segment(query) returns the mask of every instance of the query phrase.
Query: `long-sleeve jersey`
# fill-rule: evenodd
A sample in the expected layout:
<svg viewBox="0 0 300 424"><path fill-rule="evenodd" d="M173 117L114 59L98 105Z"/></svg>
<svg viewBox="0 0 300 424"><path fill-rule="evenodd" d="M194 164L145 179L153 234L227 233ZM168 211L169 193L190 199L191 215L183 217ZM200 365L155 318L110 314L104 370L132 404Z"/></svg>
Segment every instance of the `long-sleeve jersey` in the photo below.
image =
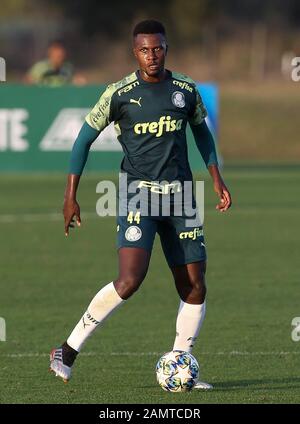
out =
<svg viewBox="0 0 300 424"><path fill-rule="evenodd" d="M164 81L153 83L143 81L138 70L117 82L109 85L87 117L85 122L73 147L70 172L76 174L81 174L85 164L90 145L104 128L113 122L124 153L124 158L121 165L121 171L127 173L128 182L135 180L154 181L191 181L192 177L187 152L186 130L187 122L191 126L197 146L207 166L218 163L213 139L206 125L205 120L207 113L194 81L185 75L169 71Z"/></svg>

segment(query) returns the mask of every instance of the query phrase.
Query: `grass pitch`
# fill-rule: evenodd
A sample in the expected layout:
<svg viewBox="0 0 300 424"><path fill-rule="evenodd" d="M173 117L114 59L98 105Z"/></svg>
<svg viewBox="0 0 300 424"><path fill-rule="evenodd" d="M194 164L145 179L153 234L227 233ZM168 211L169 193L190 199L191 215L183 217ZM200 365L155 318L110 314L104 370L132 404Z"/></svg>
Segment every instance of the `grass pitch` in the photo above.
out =
<svg viewBox="0 0 300 424"><path fill-rule="evenodd" d="M214 384L215 389L209 392L197 391L175 394L163 392L156 383L154 368L160 354L172 348L178 298L157 238L148 274L140 290L114 315L97 332L87 343L75 366L72 380L66 385L48 372L48 354L51 348L64 341L98 289L117 277L116 227L114 218L98 218L94 212L98 195L95 191L96 183L107 176L84 176L79 191L83 222L82 227L73 231L67 240L64 235L61 213L65 178L61 175L25 176L0 176L0 285L0 316L5 317L7 328L7 342L0 342L0 403L281 403L298 403L300 399L300 385L299 368L300 344L291 340L291 320L299 315L299 195L300 171L295 168L250 168L238 169L230 168L223 172L233 197L233 207L229 213L221 214L214 210L216 199L208 179L206 185L205 232L208 255L207 286L208 290L206 319L193 353L200 361L202 379Z"/></svg>

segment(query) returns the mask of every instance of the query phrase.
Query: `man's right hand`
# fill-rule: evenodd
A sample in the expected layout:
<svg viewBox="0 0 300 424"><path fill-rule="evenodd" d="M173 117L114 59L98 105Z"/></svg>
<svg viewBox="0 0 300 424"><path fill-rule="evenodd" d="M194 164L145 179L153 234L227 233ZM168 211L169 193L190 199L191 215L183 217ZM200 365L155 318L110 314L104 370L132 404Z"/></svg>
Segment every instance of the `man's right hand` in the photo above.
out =
<svg viewBox="0 0 300 424"><path fill-rule="evenodd" d="M68 236L69 234L69 228L74 228L74 216L76 220L77 226L81 225L80 211L80 207L76 200L76 194L80 179L80 175L73 174L69 174L67 179L67 183L65 191L64 200L63 212L64 216L65 230L65 235Z"/></svg>
<svg viewBox="0 0 300 424"><path fill-rule="evenodd" d="M79 228L81 224L80 211L80 207L76 200L70 199L65 199L63 209L65 228L65 235L68 236L69 234L69 228L74 228L74 217Z"/></svg>

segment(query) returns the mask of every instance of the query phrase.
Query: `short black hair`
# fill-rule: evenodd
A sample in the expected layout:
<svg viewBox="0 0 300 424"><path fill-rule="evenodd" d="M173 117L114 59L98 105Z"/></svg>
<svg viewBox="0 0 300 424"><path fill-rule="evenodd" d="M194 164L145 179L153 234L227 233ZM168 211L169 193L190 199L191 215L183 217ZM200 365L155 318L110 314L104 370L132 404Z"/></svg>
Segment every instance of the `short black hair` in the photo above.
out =
<svg viewBox="0 0 300 424"><path fill-rule="evenodd" d="M56 38L58 39L52 39L48 44L48 48L55 47L60 47L65 49L66 47L66 45L63 39Z"/></svg>
<svg viewBox="0 0 300 424"><path fill-rule="evenodd" d="M159 33L165 36L166 34L165 28L164 28L163 24L158 21L154 20L146 20L139 22L134 28L133 33L133 37L135 37L139 34L155 34Z"/></svg>

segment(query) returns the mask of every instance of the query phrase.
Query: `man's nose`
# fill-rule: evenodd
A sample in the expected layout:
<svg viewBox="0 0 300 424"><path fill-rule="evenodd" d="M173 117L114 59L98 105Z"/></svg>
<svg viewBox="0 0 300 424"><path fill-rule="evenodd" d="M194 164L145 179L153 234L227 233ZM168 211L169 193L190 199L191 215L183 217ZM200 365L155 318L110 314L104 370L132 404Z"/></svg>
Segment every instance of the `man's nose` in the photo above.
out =
<svg viewBox="0 0 300 424"><path fill-rule="evenodd" d="M148 58L151 59L156 59L157 55L156 57L156 52L153 50L149 50L148 53Z"/></svg>

